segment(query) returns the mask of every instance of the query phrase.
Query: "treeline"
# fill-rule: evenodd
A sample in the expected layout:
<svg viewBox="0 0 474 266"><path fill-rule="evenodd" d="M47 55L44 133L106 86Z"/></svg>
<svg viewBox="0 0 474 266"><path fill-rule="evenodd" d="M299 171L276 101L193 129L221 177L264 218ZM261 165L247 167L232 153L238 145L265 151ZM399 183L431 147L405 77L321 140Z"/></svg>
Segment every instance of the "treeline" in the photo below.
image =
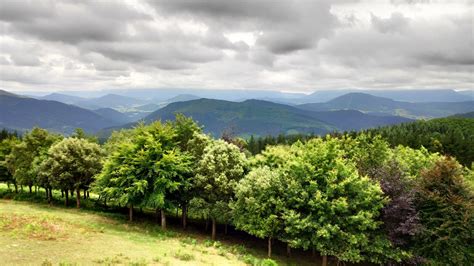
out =
<svg viewBox="0 0 474 266"><path fill-rule="evenodd" d="M162 228L166 230L166 217L170 210L181 208L182 224L186 228L188 214L192 213L212 222L211 238L216 239L217 224L230 224L243 231L268 240L268 256L272 256L272 243L277 240L288 244L288 248L298 248L319 252L325 266L329 255L340 261L355 262L366 261L376 263L467 265L474 263L474 189L466 182L474 178L473 171L460 165L454 158L430 152L426 148L415 149L403 146L393 147L381 137L364 134L309 139L305 142L297 141L291 145L269 145L260 153L254 156L242 146L242 139L212 139L191 119L178 114L174 122L142 124L133 129L116 131L103 146L79 130L68 139L37 128L19 138L12 136L1 141L0 152L1 179L15 186L44 187L49 201L53 195L52 190L62 191L66 205L71 191L76 193L77 207L80 207L81 191L98 193L101 204L128 206L131 221L136 208L153 209L159 214Z"/></svg>
<svg viewBox="0 0 474 266"><path fill-rule="evenodd" d="M393 147L401 145L417 149L423 147L432 152L436 152L455 157L463 165L470 167L474 160L474 128L474 119L470 118L452 117L435 119L427 121L420 121L359 131L344 132L342 133L335 132L329 135L336 137L340 137L348 135L355 137L361 134L375 136L379 135ZM304 142L310 139L319 137L314 135L294 134L296 135L282 135L274 136L257 137L251 136L247 142L246 148L253 154L257 154L264 150L268 145L285 144L292 144L298 141Z"/></svg>

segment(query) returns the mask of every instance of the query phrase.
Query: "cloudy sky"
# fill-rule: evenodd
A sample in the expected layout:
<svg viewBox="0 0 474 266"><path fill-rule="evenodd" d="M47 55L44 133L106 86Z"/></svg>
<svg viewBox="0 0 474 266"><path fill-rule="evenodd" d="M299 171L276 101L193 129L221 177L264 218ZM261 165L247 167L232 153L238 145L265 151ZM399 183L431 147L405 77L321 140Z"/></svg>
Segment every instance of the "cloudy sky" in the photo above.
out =
<svg viewBox="0 0 474 266"><path fill-rule="evenodd" d="M262 89L301 92L335 88L370 88L377 89L400 88L442 88L469 89L474 87L474 1L396 0L350 1L346 0L261 0L183 0L77 1L1 0L0 5L0 87L11 91L88 90L119 88L173 88Z"/></svg>

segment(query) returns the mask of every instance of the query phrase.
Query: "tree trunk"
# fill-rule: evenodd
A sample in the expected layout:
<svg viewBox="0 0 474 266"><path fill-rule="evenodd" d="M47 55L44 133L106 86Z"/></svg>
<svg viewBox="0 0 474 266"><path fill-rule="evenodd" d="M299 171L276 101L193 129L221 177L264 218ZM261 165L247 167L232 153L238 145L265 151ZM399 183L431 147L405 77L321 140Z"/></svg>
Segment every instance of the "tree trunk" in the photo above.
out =
<svg viewBox="0 0 474 266"><path fill-rule="evenodd" d="M77 208L80 208L80 200L81 196L80 194L80 190L78 187L76 191L76 196Z"/></svg>
<svg viewBox="0 0 474 266"><path fill-rule="evenodd" d="M289 244L287 244L287 257L291 257L291 248Z"/></svg>
<svg viewBox="0 0 474 266"><path fill-rule="evenodd" d="M224 234L227 235L228 231L228 225L226 222L225 226L224 230L225 228L224 232L225 230Z"/></svg>
<svg viewBox="0 0 474 266"><path fill-rule="evenodd" d="M164 209L161 209L161 226L162 230L166 230L166 214Z"/></svg>
<svg viewBox="0 0 474 266"><path fill-rule="evenodd" d="M29 192L31 195L32 191L32 185L27 186L29 187Z"/></svg>
<svg viewBox="0 0 474 266"><path fill-rule="evenodd" d="M70 193L71 197L74 197L74 190L72 189L71 188Z"/></svg>
<svg viewBox="0 0 474 266"><path fill-rule="evenodd" d="M177 206L176 211L176 217L179 217L179 209Z"/></svg>
<svg viewBox="0 0 474 266"><path fill-rule="evenodd" d="M212 218L212 230L211 239L214 241L216 238L216 222L215 218Z"/></svg>
<svg viewBox="0 0 474 266"><path fill-rule="evenodd" d="M67 207L69 203L68 204L69 198L69 193L68 192L70 191L66 190L65 191L65 206Z"/></svg>
<svg viewBox="0 0 474 266"><path fill-rule="evenodd" d="M157 207L155 211L157 222L158 223L162 224L161 223L161 210L158 208Z"/></svg>
<svg viewBox="0 0 474 266"><path fill-rule="evenodd" d="M65 197L64 196L64 190L61 190L61 198Z"/></svg>
<svg viewBox="0 0 474 266"><path fill-rule="evenodd" d="M323 255L322 258L322 266L327 266L327 255Z"/></svg>
<svg viewBox="0 0 474 266"><path fill-rule="evenodd" d="M48 189L49 193L49 199L50 201L49 200L50 206L52 204L53 196L52 192L52 188L51 187Z"/></svg>
<svg viewBox="0 0 474 266"><path fill-rule="evenodd" d="M133 220L133 206L134 205L130 204L129 209L129 221L132 222Z"/></svg>
<svg viewBox="0 0 474 266"><path fill-rule="evenodd" d="M88 200L90 198L90 194L88 189L87 191L87 196Z"/></svg>
<svg viewBox="0 0 474 266"><path fill-rule="evenodd" d="M272 252L272 239L270 236L268 239L268 255L267 253L268 258L271 258Z"/></svg>
<svg viewBox="0 0 474 266"><path fill-rule="evenodd" d="M49 193L48 188L45 188L46 197L48 200L49 202Z"/></svg>
<svg viewBox="0 0 474 266"><path fill-rule="evenodd" d="M15 189L15 193L18 193L18 186L15 182L14 184Z"/></svg>
<svg viewBox="0 0 474 266"><path fill-rule="evenodd" d="M84 188L83 195L84 201L87 197L87 194L85 189Z"/></svg>
<svg viewBox="0 0 474 266"><path fill-rule="evenodd" d="M183 229L185 229L186 231L187 225L187 206L188 205L184 204L182 206L182 223Z"/></svg>

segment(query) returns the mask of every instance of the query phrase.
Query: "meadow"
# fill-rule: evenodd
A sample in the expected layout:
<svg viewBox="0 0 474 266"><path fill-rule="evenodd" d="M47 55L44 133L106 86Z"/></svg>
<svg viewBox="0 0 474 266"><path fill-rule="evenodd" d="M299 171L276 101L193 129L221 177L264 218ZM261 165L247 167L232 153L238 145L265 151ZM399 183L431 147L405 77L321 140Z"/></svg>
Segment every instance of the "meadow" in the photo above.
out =
<svg viewBox="0 0 474 266"><path fill-rule="evenodd" d="M128 223L124 214L92 210L92 202L86 202L84 209L66 208L58 201L52 206L42 201L42 192L30 194L26 192L21 193L13 199L0 199L0 257L3 265L275 265L265 260L266 252L264 242L256 240L248 242L250 247L244 246L238 232L231 232L217 241L211 241L205 230L192 226L185 232L178 226L170 224L167 231L162 231L159 224L151 221L144 216ZM299 253L298 258L288 258L284 255L275 254L273 260L280 265L312 265L319 264L319 260ZM0 195L5 198L10 198L5 184L0 184Z"/></svg>

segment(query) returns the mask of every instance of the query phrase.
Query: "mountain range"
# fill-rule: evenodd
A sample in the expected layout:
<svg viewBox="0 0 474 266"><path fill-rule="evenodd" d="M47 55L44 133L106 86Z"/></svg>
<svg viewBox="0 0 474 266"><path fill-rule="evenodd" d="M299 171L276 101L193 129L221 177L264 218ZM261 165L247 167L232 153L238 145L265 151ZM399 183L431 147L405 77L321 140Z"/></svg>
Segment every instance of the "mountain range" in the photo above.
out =
<svg viewBox="0 0 474 266"><path fill-rule="evenodd" d="M68 134L72 133L78 127L82 128L87 132L96 132L104 127L117 125L117 122L106 118L92 111L75 106L62 103L56 101L40 100L26 97L22 97L12 94L4 93L0 93L0 128L5 127L13 130L24 131L28 130L36 126L57 132Z"/></svg>
<svg viewBox="0 0 474 266"><path fill-rule="evenodd" d="M449 116L459 113L469 112L474 110L474 101L452 102L442 102L416 103L396 101L392 99L381 97L379 97L364 93L349 93L324 103L313 103L298 105L297 107L305 110L312 111L350 110L358 110L367 113L378 115L394 115L417 119L425 119Z"/></svg>
<svg viewBox="0 0 474 266"><path fill-rule="evenodd" d="M0 127L24 131L36 126L44 127L53 131L69 134L77 127L82 127L88 132L107 132L113 129L133 126L135 122L142 119L147 123L157 120L173 120L176 113L182 113L195 119L211 134L218 136L224 131L230 131L239 136L277 134L308 133L323 134L334 131L357 130L407 122L413 119L440 117L472 112L474 111L474 101L449 102L426 102L422 103L404 102L360 92L347 93L322 103L316 102L296 105L281 103L287 100L295 100L302 95L296 94L286 95L285 98L277 98L283 94L276 94L272 101L257 100L229 101L216 99L202 98L199 91L195 94L183 94L158 102L151 96L147 99L140 99L117 94L109 94L93 98L85 98L73 95L55 93L35 99L0 90ZM244 99L248 92L244 91L241 95ZM461 94L465 98L470 96Z"/></svg>
<svg viewBox="0 0 474 266"><path fill-rule="evenodd" d="M241 102L234 102L210 99L199 99L190 101L173 103L163 108L156 111L145 118L144 122L151 122L157 120L165 121L174 119L176 113L181 113L194 119L204 126L205 131L219 137L224 131L228 130L237 135L269 135L303 133L325 134L333 131L342 130L356 130L385 125L407 122L412 120L406 118L393 116L377 116L365 114L361 112L353 110L315 112L303 110L298 108L286 105L259 100L248 100Z"/></svg>

